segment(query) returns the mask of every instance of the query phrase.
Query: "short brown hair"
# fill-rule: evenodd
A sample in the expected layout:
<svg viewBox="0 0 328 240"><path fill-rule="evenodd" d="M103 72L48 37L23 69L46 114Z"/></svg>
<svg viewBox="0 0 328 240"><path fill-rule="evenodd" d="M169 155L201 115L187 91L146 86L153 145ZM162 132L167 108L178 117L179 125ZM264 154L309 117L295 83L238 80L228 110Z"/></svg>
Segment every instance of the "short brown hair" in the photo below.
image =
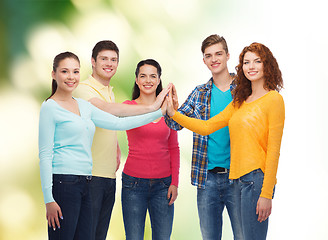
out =
<svg viewBox="0 0 328 240"><path fill-rule="evenodd" d="M226 41L223 37L216 34L215 34L208 36L202 43L201 50L203 54L206 48L211 46L215 44L221 43L227 55L229 53L228 48Z"/></svg>
<svg viewBox="0 0 328 240"><path fill-rule="evenodd" d="M92 57L96 62L98 54L103 50L111 50L116 52L117 54L118 59L119 57L119 50L116 44L113 42L109 40L105 40L98 42L94 47L92 51Z"/></svg>

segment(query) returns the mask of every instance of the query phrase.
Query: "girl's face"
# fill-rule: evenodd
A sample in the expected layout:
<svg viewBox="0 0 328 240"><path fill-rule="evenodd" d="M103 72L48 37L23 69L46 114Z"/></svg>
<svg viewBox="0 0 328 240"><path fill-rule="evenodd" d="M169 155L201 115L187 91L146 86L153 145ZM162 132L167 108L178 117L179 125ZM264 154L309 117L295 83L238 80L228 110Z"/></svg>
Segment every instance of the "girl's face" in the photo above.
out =
<svg viewBox="0 0 328 240"><path fill-rule="evenodd" d="M139 72L139 73L136 79L136 83L138 86L140 90L140 94L156 94L156 89L160 82L160 79L158 75L157 68L151 65L144 65L140 67Z"/></svg>
<svg viewBox="0 0 328 240"><path fill-rule="evenodd" d="M57 83L57 91L71 92L78 86L80 78L80 66L79 62L75 59L71 58L65 58L59 62L59 64L55 72L53 70L52 73L52 77Z"/></svg>
<svg viewBox="0 0 328 240"><path fill-rule="evenodd" d="M246 53L244 56L243 67L243 71L245 76L248 80L252 82L263 81L264 84L264 70L263 63L261 59L256 53L250 52L246 52Z"/></svg>

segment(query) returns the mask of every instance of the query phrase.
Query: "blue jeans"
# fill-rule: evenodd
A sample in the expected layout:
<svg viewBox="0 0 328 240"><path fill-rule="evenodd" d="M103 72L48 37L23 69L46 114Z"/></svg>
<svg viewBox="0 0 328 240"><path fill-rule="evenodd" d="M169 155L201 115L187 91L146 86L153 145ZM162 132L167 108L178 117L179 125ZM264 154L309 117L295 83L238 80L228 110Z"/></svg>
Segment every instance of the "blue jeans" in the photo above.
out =
<svg viewBox="0 0 328 240"><path fill-rule="evenodd" d="M152 230L152 240L169 240L172 230L174 210L173 204L169 206L169 200L167 197L168 189L171 183L171 177L156 179L152 179L136 178L122 173L122 203L123 217L126 236L126 240L142 240L144 237L144 230L146 213L148 208L150 217Z"/></svg>
<svg viewBox="0 0 328 240"><path fill-rule="evenodd" d="M242 240L243 238L242 234L241 221L240 215L235 201L234 200L235 189L232 187L232 183L229 179L229 173L216 173L208 172L207 179L205 185L205 189L197 188L197 201L201 232L202 234L203 240L220 240L222 236L222 215L224 207L226 206L229 215L234 236L234 240Z"/></svg>
<svg viewBox="0 0 328 240"><path fill-rule="evenodd" d="M93 176L90 185L90 191L92 203L92 214L93 218L92 231L93 236L90 240L105 240L107 235L108 230L112 211L115 200L116 183L116 179L99 177Z"/></svg>
<svg viewBox="0 0 328 240"><path fill-rule="evenodd" d="M265 240L266 238L268 226L268 219L261 223L257 221L258 217L256 210L257 202L259 198L262 188L264 175L261 169L257 169L243 176L238 179L233 180L234 187L237 191L236 199L239 203L238 211L240 211L242 223L242 227L244 238L246 240Z"/></svg>
<svg viewBox="0 0 328 240"><path fill-rule="evenodd" d="M63 215L63 220L60 220L60 229L53 230L52 227L48 227L48 236L50 240L78 240L91 240L91 224L92 220L91 207L91 200L89 192L89 188L91 176L70 175L62 174L53 174L53 196L55 200L60 207Z"/></svg>

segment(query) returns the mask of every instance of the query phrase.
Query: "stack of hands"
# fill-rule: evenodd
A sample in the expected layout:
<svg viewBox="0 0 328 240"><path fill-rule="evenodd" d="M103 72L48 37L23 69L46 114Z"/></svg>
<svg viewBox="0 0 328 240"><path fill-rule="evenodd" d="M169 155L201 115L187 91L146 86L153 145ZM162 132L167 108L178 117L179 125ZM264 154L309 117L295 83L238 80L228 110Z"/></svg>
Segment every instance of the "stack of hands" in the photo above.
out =
<svg viewBox="0 0 328 240"><path fill-rule="evenodd" d="M158 95L154 104L153 103L154 110L161 108L162 112L163 115L167 115L170 117L172 117L179 106L177 92L175 87L171 82L167 87L163 89L159 95Z"/></svg>

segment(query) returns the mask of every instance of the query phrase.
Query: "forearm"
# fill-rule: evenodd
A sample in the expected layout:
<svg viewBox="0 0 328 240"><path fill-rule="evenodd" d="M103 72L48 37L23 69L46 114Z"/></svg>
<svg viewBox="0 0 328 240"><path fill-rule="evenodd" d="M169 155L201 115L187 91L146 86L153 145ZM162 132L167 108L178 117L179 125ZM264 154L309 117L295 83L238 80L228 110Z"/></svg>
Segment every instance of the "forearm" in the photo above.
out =
<svg viewBox="0 0 328 240"><path fill-rule="evenodd" d="M154 112L144 114L135 116L124 117L120 118L113 115L100 110L98 108L94 107L93 106L92 120L95 124L98 127L107 129L112 130L127 130L142 126L151 122L161 117L162 117L162 113L160 109Z"/></svg>
<svg viewBox="0 0 328 240"><path fill-rule="evenodd" d="M171 118L182 126L192 131L201 135L208 135L228 125L226 121L221 121L219 117L220 114L214 117L209 120L204 120L193 118L188 117L183 115L178 112L175 112L174 116Z"/></svg>
<svg viewBox="0 0 328 240"><path fill-rule="evenodd" d="M93 105L100 109L104 111L112 114L116 116L122 117L129 116L133 116L147 113L155 111L155 108L151 105L131 105L119 103L109 103L104 101L97 98L93 98L89 100Z"/></svg>

